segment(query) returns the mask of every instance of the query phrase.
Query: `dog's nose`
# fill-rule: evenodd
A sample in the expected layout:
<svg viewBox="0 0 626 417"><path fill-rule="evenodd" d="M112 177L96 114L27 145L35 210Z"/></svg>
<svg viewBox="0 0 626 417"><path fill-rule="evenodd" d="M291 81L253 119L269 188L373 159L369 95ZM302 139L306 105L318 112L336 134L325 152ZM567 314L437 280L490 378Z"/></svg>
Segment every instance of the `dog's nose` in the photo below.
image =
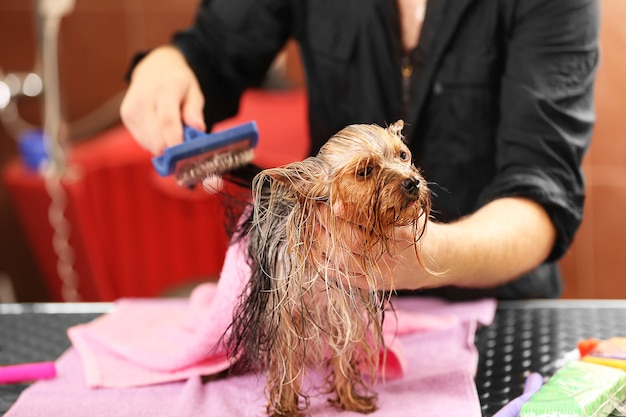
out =
<svg viewBox="0 0 626 417"><path fill-rule="evenodd" d="M410 194L416 194L419 189L420 185L420 181L418 177L411 177L413 178L408 178L404 180L403 180L401 184L404 191Z"/></svg>

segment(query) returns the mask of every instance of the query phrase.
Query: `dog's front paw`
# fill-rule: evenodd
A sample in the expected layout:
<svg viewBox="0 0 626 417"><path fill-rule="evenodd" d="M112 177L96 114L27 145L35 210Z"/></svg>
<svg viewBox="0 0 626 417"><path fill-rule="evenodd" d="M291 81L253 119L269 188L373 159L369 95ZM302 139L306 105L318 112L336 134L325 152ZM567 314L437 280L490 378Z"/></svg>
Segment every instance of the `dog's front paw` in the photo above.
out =
<svg viewBox="0 0 626 417"><path fill-rule="evenodd" d="M337 397L333 399L329 399L329 402L338 408L348 411L353 411L366 414L376 411L377 407L376 403L377 397L374 395L361 395L351 390L348 392L342 392L344 393L337 392Z"/></svg>

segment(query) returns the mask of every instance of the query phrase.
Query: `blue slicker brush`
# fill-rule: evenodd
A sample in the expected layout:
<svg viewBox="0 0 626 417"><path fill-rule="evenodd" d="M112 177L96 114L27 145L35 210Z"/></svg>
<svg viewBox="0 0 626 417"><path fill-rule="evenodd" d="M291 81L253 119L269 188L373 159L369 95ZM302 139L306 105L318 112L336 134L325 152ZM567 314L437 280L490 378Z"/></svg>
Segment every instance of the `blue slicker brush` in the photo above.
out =
<svg viewBox="0 0 626 417"><path fill-rule="evenodd" d="M207 133L185 126L183 143L166 148L161 156L157 156L152 159L155 170L162 176L168 176L174 174L179 185L191 187L211 176L218 176L241 167L251 162L254 156L254 150L258 142L258 130L256 122L252 121L215 133Z"/></svg>

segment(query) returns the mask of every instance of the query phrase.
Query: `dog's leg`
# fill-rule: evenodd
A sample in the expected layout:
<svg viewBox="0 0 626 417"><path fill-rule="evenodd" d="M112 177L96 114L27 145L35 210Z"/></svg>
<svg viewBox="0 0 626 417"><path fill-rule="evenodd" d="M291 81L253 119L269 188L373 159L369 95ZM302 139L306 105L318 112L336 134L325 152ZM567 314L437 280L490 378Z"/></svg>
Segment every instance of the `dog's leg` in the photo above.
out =
<svg viewBox="0 0 626 417"><path fill-rule="evenodd" d="M301 369L296 369L290 368L277 370L275 367L271 367L268 376L268 391L269 401L267 409L268 415L274 417L299 417L303 415L302 410L299 406L299 401L301 394Z"/></svg>
<svg viewBox="0 0 626 417"><path fill-rule="evenodd" d="M269 415L273 417L298 417L303 415L303 410L307 407L306 403L301 407L299 403L302 396L306 402L306 397L301 393L305 358L303 340L306 339L294 332L294 328L289 326L300 321L294 320L282 320L282 326L277 330L276 338L282 343L276 343L274 350L270 356L267 386L269 401L267 409Z"/></svg>
<svg viewBox="0 0 626 417"><path fill-rule="evenodd" d="M374 412L377 408L375 395L365 395L357 392L356 385L362 385L362 376L356 365L345 357L347 355L341 355L331 359L332 368L331 391L336 394L336 398L329 400L333 405L342 409L346 410L359 412L364 414Z"/></svg>
<svg viewBox="0 0 626 417"><path fill-rule="evenodd" d="M267 410L268 415L272 417L299 417L303 416L302 411L298 406L299 397L298 392L290 383L279 387L273 387L269 394L270 402L268 405Z"/></svg>

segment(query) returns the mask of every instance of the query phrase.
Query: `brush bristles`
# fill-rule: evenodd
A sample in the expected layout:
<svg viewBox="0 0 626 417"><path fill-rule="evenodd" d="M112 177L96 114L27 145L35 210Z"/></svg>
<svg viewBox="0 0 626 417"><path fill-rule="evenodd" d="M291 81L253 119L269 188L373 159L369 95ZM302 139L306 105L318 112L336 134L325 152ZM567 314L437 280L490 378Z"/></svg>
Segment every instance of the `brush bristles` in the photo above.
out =
<svg viewBox="0 0 626 417"><path fill-rule="evenodd" d="M206 159L199 162L187 164L179 169L176 174L177 183L182 186L190 187L202 181L209 176L218 176L241 167L251 162L254 157L254 150L250 148L244 150L220 153L212 155Z"/></svg>

